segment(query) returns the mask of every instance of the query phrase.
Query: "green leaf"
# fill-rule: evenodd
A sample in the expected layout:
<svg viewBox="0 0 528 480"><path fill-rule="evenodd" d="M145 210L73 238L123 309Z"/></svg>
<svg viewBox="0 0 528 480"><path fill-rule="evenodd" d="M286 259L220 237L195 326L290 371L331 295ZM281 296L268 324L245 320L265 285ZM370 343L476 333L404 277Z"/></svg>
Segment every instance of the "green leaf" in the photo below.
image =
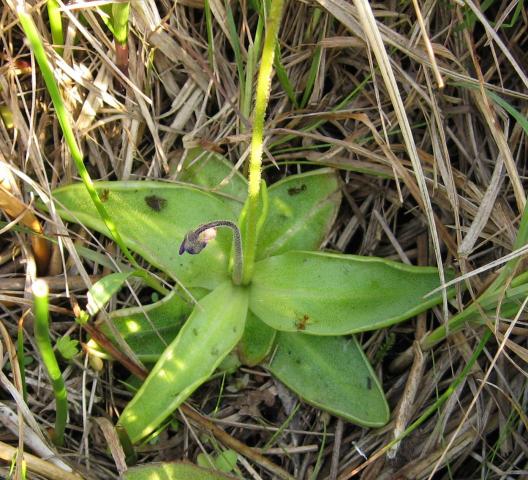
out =
<svg viewBox="0 0 528 480"><path fill-rule="evenodd" d="M280 254L290 250L318 250L333 224L341 201L341 196L336 173L330 169L321 169L298 175L292 175L273 185L269 189L269 214L260 234L257 255L258 259Z"/></svg>
<svg viewBox="0 0 528 480"><path fill-rule="evenodd" d="M235 166L224 157L219 154L207 151L201 148L195 148L188 151L184 161L184 165L182 171L179 176L180 180L194 184L203 187L207 187L216 192L220 192L244 202L247 194L247 181L238 171L234 170Z"/></svg>
<svg viewBox="0 0 528 480"><path fill-rule="evenodd" d="M56 347L64 359L70 360L76 356L79 352L78 346L79 342L70 338L69 334L64 336L59 338L56 343Z"/></svg>
<svg viewBox="0 0 528 480"><path fill-rule="evenodd" d="M200 453L197 457L197 464L202 467L206 468L210 468L212 462L216 469L222 472L227 473L231 472L235 467L237 462L238 456L236 452L232 450L225 450L215 456L211 455L207 455L204 453Z"/></svg>
<svg viewBox="0 0 528 480"><path fill-rule="evenodd" d="M182 298L181 293L175 290L156 303L144 306L128 308L115 311L110 314L110 319L124 339L142 362L156 362L165 349L177 335L181 327L194 308L194 304ZM110 329L104 320L100 325L101 331L111 339L113 339ZM193 289L193 294L197 300L203 296L205 292L198 292Z"/></svg>
<svg viewBox="0 0 528 480"><path fill-rule="evenodd" d="M157 463L130 468L122 474L123 480L232 480L234 477L226 475L225 474L186 463L174 462L176 463Z"/></svg>
<svg viewBox="0 0 528 480"><path fill-rule="evenodd" d="M440 302L440 293L424 299L424 296L440 285L437 269L430 267L415 267L378 258L313 252L290 252L283 255L269 258L257 263L250 291L250 309L263 321L273 328L284 331L297 331L317 335L340 335L382 328L409 318Z"/></svg>
<svg viewBox="0 0 528 480"><path fill-rule="evenodd" d="M248 312L243 336L237 347L238 356L241 362L248 366L255 366L262 362L270 353L273 345L276 333L275 329L271 328L251 312Z"/></svg>
<svg viewBox="0 0 528 480"><path fill-rule="evenodd" d="M173 342L166 349L138 392L122 413L119 422L127 431L131 441L135 443L151 433L184 401L190 396L192 392L207 380L221 362L236 345L242 336L247 312L248 297L246 288L234 286L229 280L218 287L199 302Z"/></svg>
<svg viewBox="0 0 528 480"><path fill-rule="evenodd" d="M96 182L96 188L127 246L141 255L149 262L189 287L197 286L212 289L228 278L227 267L228 256L232 245L232 233L224 230L219 230L217 236L200 255L178 255L178 248L186 233L204 222L221 219L236 221L241 207L238 202L191 187L151 181L142 182ZM54 190L53 196L64 208L58 207L60 215L67 219L81 223L108 236L108 230L92 205L85 188L81 183Z"/></svg>
<svg viewBox="0 0 528 480"><path fill-rule="evenodd" d="M218 470L227 473L233 471L237 464L238 456L236 452L230 449L222 451L215 460L215 464Z"/></svg>
<svg viewBox="0 0 528 480"><path fill-rule="evenodd" d="M126 281L135 271L128 271L126 272L122 272L110 274L98 281L88 290L87 297L88 300L86 308L89 314L93 316L97 314L111 298L116 293L120 290Z"/></svg>
<svg viewBox="0 0 528 480"><path fill-rule="evenodd" d="M271 362L267 367L270 372L307 402L358 425L373 427L385 426L389 419L389 409L376 375L354 337L324 337L293 333L279 332L277 336L277 349Z"/></svg>

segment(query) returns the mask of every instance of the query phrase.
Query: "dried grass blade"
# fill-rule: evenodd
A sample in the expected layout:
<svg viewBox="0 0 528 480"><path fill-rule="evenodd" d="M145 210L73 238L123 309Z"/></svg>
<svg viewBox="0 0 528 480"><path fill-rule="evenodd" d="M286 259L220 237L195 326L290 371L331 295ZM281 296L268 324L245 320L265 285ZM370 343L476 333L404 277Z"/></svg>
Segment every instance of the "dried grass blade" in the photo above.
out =
<svg viewBox="0 0 528 480"><path fill-rule="evenodd" d="M396 114L412 165L423 202L424 212L427 218L429 226L441 282L445 283L445 278L438 234L434 214L428 192L426 182L412 133L411 128L392 68L371 8L368 0L354 0L365 34L377 60L379 67ZM448 315L447 302L447 296L443 295L444 316L447 320Z"/></svg>

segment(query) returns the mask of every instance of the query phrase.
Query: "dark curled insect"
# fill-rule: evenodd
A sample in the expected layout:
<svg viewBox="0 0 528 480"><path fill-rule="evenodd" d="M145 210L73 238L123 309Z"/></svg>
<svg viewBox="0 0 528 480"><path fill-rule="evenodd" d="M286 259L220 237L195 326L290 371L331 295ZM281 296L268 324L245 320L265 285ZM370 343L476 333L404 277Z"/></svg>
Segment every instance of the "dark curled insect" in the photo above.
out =
<svg viewBox="0 0 528 480"><path fill-rule="evenodd" d="M292 196L300 194L302 192L306 191L307 188L305 184L300 185L302 186L296 187L292 187L287 190L288 194L288 195Z"/></svg>

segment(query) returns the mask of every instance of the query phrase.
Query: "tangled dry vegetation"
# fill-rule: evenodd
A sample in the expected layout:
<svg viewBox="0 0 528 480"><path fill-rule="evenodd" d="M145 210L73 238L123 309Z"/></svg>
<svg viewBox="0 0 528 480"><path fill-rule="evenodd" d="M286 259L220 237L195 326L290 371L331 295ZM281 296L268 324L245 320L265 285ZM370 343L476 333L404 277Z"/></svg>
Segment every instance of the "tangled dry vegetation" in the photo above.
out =
<svg viewBox="0 0 528 480"><path fill-rule="evenodd" d="M512 251L526 199L528 80L528 16L522 0L494 0L483 8L472 1L386 2L372 5L376 22L369 25L360 0L287 1L279 37L281 70L274 77L266 124L265 175L269 182L319 165L339 168L345 200L324 248L350 253L381 256L415 264L453 266L464 287L452 301L403 324L361 336L361 341L385 387L392 413L390 424L380 429L359 428L302 403L262 369L242 369L224 380L217 378L195 393L188 404L202 415L178 414L178 427L138 450L138 462L188 459L194 462L201 451L214 452L222 444L239 451L239 478L347 479L354 475L367 479L414 478L519 478L528 476L526 363L528 359L526 315L522 307L512 317L488 316L488 326L468 325L430 349L415 347L426 333L469 304L490 283L503 263L496 262ZM93 179L177 179L183 151L195 147L222 153L243 173L251 129L251 82L241 83L257 23L256 3L209 0L212 28L208 31L203 0L132 2L130 26L128 77L115 67L112 39L94 8L97 2L69 3L63 10L66 38L62 59L53 51L44 6L37 2L30 10L43 38ZM9 456L32 431L46 431L54 421L53 393L33 342L30 286L38 271L34 255L42 245L27 230L43 228L52 243L47 279L51 288L52 341L67 334L85 346L90 334L73 320L76 302L84 305L87 285L107 273L104 267L77 256L73 243L119 257L113 244L36 207L36 198L47 199L52 189L78 179L43 82L23 36L13 3L4 0L1 18L0 97L5 119L0 124L4 219L0 258L2 423L8 423L6 406L26 419L24 435L21 422L0 430L0 476L9 477ZM70 400L66 442L58 453L82 478L115 479L123 465L111 427L130 396L120 382L127 377L126 368L116 363L95 364L83 349L71 362L61 361ZM494 333L477 362L445 404L389 452L380 451L454 383L488 327ZM26 362L27 408L20 399L20 379L8 360L16 344L19 325L23 325ZM28 478L75 478L48 471L46 458L30 449ZM109 309L150 301L150 293L133 282L134 291L121 292ZM262 457L276 465L274 474L263 464Z"/></svg>

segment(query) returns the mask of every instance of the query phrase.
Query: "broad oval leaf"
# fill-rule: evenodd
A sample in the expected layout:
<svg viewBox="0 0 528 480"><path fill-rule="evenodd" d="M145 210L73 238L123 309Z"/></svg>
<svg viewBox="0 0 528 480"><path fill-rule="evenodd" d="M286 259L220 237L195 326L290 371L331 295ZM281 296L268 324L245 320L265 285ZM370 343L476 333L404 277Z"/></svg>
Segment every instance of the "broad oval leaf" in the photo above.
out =
<svg viewBox="0 0 528 480"><path fill-rule="evenodd" d="M425 298L423 297L440 285L438 271L431 267L415 267L374 257L366 257L316 252L305 252L299 251L268 258L256 264L250 291L250 309L263 321L273 328L284 331L297 331L317 335L340 335L382 328L409 318L440 302L440 294Z"/></svg>
<svg viewBox="0 0 528 480"><path fill-rule="evenodd" d="M189 287L196 286L212 289L228 278L227 264L232 242L232 233L221 228L217 236L200 255L178 255L178 248L186 233L201 224L209 221L221 219L236 221L241 207L238 202L187 186L167 184L162 182L147 181L143 182L96 182L95 186L108 212L128 247L141 255L149 262ZM58 210L61 216L69 220L79 222L108 236L108 231L93 205L83 184L75 184L54 190L53 197L58 203Z"/></svg>
<svg viewBox="0 0 528 480"><path fill-rule="evenodd" d="M186 182L194 184L203 187L208 187L215 192L220 192L238 199L240 202L244 202L247 195L247 181L224 156L213 152L207 151L201 148L194 148L187 151L182 171L178 178Z"/></svg>
<svg viewBox="0 0 528 480"><path fill-rule="evenodd" d="M160 301L147 305L117 310L111 313L109 319L140 360L146 362L153 362L157 361L165 349L177 335L181 327L194 308L194 304L183 298L181 292L174 290ZM106 321L102 321L99 328L112 340L113 335ZM202 297L204 293L199 294L193 289L193 294L197 300Z"/></svg>
<svg viewBox="0 0 528 480"><path fill-rule="evenodd" d="M157 463L130 468L122 474L123 480L233 480L235 477L223 473L200 467L188 463L176 462Z"/></svg>
<svg viewBox="0 0 528 480"><path fill-rule="evenodd" d="M330 169L320 169L297 175L292 175L272 185L268 190L269 200L269 213L260 233L257 254L258 259L280 254L290 250L318 250L333 224L341 201L341 195L335 171Z"/></svg>
<svg viewBox="0 0 528 480"><path fill-rule="evenodd" d="M249 366L254 366L259 364L269 355L273 346L276 333L276 330L270 327L250 311L247 316L243 337L237 347L238 357L243 364Z"/></svg>
<svg viewBox="0 0 528 480"><path fill-rule="evenodd" d="M86 308L89 314L93 316L97 314L111 298L116 293L120 290L125 282L135 271L128 271L126 272L120 272L107 275L97 282L88 290L87 297L88 302Z"/></svg>
<svg viewBox="0 0 528 480"><path fill-rule="evenodd" d="M200 300L175 339L166 349L135 396L124 410L118 422L124 427L134 444L152 432L184 401L190 396L192 392L207 380L221 362L237 344L242 336L247 312L248 300L247 289L243 287L236 287L229 280Z"/></svg>
<svg viewBox="0 0 528 480"><path fill-rule="evenodd" d="M389 409L382 389L375 373L369 363L355 337L324 337L294 333L278 332L276 342L277 348L270 363L267 367L270 372L297 394L304 401L361 426L378 427L385 425L389 419Z"/></svg>

